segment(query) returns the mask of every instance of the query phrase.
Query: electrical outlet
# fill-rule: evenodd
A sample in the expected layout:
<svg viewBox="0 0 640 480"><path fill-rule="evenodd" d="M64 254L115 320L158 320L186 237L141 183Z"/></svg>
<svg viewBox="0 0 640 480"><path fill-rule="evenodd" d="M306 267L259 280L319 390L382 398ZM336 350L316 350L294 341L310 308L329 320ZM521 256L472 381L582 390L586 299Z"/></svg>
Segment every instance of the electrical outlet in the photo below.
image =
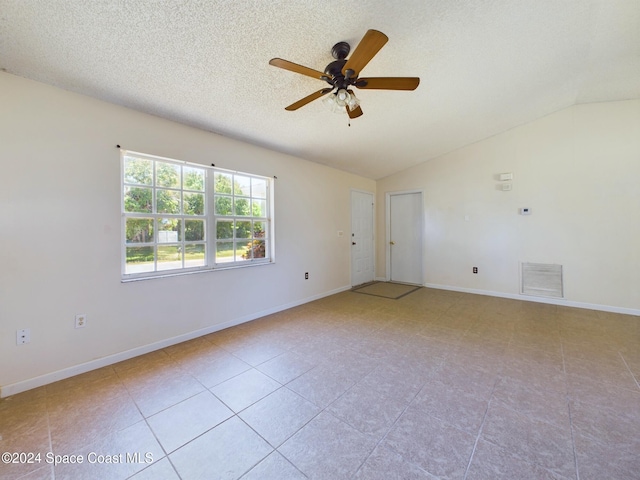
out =
<svg viewBox="0 0 640 480"><path fill-rule="evenodd" d="M476 274L478 273L478 267L473 267L473 273Z"/></svg>
<svg viewBox="0 0 640 480"><path fill-rule="evenodd" d="M307 272L305 272L305 280L308 280L309 278L309 273Z"/></svg>
<svg viewBox="0 0 640 480"><path fill-rule="evenodd" d="M77 314L75 317L75 328L82 328L86 326L87 319L87 315L85 314Z"/></svg>
<svg viewBox="0 0 640 480"><path fill-rule="evenodd" d="M17 330L16 340L16 344L19 345L30 343L30 329L19 329L21 330Z"/></svg>

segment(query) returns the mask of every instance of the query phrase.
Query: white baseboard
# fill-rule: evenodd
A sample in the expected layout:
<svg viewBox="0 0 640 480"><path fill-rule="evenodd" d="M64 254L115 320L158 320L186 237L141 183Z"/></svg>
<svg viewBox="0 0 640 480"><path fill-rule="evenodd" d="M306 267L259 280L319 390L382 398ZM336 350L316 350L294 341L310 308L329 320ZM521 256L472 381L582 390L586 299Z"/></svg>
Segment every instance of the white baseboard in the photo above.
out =
<svg viewBox="0 0 640 480"><path fill-rule="evenodd" d="M430 288L482 295L541 303L594 310L640 316L640 309L634 309L630 308L571 301L566 299L538 297L520 294L514 294L452 286L426 283L424 286Z"/></svg>
<svg viewBox="0 0 640 480"><path fill-rule="evenodd" d="M0 399L55 382L139 356L157 350L247 322L317 300L331 295L350 290L350 285L297 301L264 310L222 323L145 345L90 361L36 377L0 387Z"/></svg>

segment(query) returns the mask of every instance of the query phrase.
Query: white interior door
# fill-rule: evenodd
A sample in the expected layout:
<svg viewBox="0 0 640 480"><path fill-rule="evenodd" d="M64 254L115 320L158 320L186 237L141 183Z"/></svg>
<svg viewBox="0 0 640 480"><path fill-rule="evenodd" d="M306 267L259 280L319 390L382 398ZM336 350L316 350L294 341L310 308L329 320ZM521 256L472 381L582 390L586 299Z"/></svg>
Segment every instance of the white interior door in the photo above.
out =
<svg viewBox="0 0 640 480"><path fill-rule="evenodd" d="M423 247L422 234L422 221L423 201L421 192L390 194L389 199L389 259L390 272L389 277L391 281L423 285L422 251Z"/></svg>
<svg viewBox="0 0 640 480"><path fill-rule="evenodd" d="M352 225L351 240L351 270L352 286L363 284L374 280L374 268L373 217L373 194L365 192L351 191L351 221Z"/></svg>

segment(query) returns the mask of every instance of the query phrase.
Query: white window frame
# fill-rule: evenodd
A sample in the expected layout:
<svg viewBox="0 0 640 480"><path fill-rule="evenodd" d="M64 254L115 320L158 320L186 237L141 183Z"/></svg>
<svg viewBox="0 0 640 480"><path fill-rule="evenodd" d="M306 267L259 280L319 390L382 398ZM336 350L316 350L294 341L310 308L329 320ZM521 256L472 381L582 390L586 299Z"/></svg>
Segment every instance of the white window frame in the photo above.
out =
<svg viewBox="0 0 640 480"><path fill-rule="evenodd" d="M272 178L254 174L229 170L121 149L120 161L121 171L120 183L121 187L121 278L123 282L129 281L260 265L275 263L275 251L273 229L274 182ZM181 168L186 167L202 170L205 176L204 185L204 215L191 215L184 212L184 193L200 193L196 190L188 190L183 184L178 187L168 188L157 184L156 171L158 163L172 164ZM152 186L125 182L125 159L131 157L153 162L153 175ZM125 212L125 193L129 187L148 188L152 190L152 212ZM153 232L151 241L141 241L129 242L127 238L127 219L153 219ZM234 247L232 260L222 260L217 256L218 246L225 241L217 239L217 223L234 221L232 228L233 238L226 239L226 245L231 242ZM153 265L145 261L146 271L131 271L131 264L127 264L127 249L136 247L153 248ZM157 190L169 190L180 195L180 213L157 213ZM160 268L164 265L158 261L158 246L163 247L179 246L182 266L174 268ZM159 219L180 219L179 237L170 241L160 241ZM192 245L204 245L205 252L202 266L186 266L183 250ZM189 241L185 239L185 220L201 220L205 222L203 240ZM250 179L250 185L264 185L264 197L250 189L249 194L236 192L236 176L243 180ZM259 202L263 215L236 215L236 198L249 203L249 212L254 213L253 202ZM232 194L215 192L216 175L231 176ZM225 196L231 199L234 211L225 215L216 212L215 198ZM237 222L251 222L250 237L245 235L240 238L236 238ZM261 255L264 251L264 257L253 257L254 253ZM244 258L241 245L246 244ZM258 225L262 227L258 233L255 229Z"/></svg>

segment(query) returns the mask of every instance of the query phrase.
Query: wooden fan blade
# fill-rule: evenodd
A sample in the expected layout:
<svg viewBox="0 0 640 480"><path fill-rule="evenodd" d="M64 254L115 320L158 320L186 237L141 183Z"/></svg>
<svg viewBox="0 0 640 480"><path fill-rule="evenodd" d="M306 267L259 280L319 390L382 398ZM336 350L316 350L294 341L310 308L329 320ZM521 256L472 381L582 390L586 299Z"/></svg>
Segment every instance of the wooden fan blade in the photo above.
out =
<svg viewBox="0 0 640 480"><path fill-rule="evenodd" d="M315 100L332 91L332 88L325 88L313 93L290 105L285 108L285 110L290 111L294 111L307 104L314 100Z"/></svg>
<svg viewBox="0 0 640 480"><path fill-rule="evenodd" d="M417 77L370 77L368 78L360 78L355 84L356 87L363 89L376 89L399 90L415 90L418 86L421 80Z"/></svg>
<svg viewBox="0 0 640 480"><path fill-rule="evenodd" d="M300 65L294 63L283 59L278 58L274 58L269 61L269 64L280 68L304 75L318 79L323 80L328 76L325 73Z"/></svg>
<svg viewBox="0 0 640 480"><path fill-rule="evenodd" d="M356 118L363 115L363 112L360 106L358 105L355 109L351 110L348 107L346 108L348 115L351 119Z"/></svg>
<svg viewBox="0 0 640 480"><path fill-rule="evenodd" d="M343 75L346 75L346 70L351 70L355 73L349 76L353 77L357 76L359 73L388 41L388 37L384 34L376 30L368 30L347 61L342 70Z"/></svg>

